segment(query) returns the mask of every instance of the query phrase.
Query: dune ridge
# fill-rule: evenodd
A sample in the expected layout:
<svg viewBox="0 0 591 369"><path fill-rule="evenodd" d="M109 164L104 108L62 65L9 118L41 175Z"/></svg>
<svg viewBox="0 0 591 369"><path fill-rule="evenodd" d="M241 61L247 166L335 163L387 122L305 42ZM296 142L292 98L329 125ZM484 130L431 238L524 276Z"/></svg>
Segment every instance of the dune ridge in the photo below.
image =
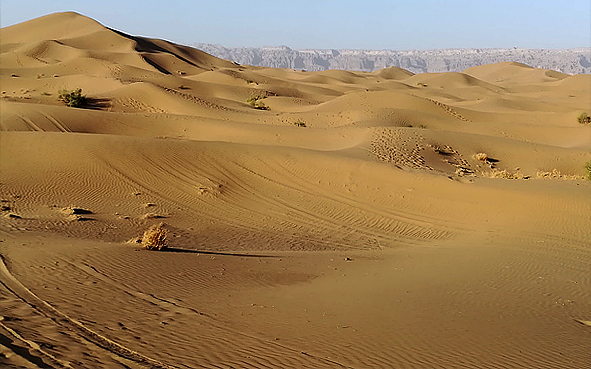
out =
<svg viewBox="0 0 591 369"><path fill-rule="evenodd" d="M70 11L49 15L0 30L0 254L4 263L0 265L0 363L7 366L42 367L393 367L492 367L581 368L591 361L588 326L580 322L590 321L591 210L585 164L591 160L591 125L577 122L581 113L591 114L591 76L564 74L510 62L474 67L459 73L414 73L395 67L372 72L310 72L240 65L167 41L128 35ZM162 222L168 233L166 251L144 251L135 240L150 226ZM57 98L61 90L79 89L87 96L81 107L68 107Z"/></svg>

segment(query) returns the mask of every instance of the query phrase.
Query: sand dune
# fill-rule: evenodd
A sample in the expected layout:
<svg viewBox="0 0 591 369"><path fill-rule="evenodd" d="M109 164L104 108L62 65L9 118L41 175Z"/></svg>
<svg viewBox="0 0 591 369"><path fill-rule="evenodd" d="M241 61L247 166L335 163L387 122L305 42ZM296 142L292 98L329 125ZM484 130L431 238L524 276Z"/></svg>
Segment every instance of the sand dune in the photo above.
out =
<svg viewBox="0 0 591 369"><path fill-rule="evenodd" d="M2 208L0 227L0 364L11 367L243 367L454 368L491 367L582 368L591 362L589 333L591 240L590 188L584 163L591 161L591 126L576 121L581 113L591 114L591 76L570 76L513 62L470 68L462 73L416 74L394 67L371 73L334 71L316 73L238 65L168 41L131 36L75 13L57 13L0 30L0 197ZM168 232L166 252L147 251L132 240L160 221ZM81 88L88 99L81 108L69 107L57 99L60 91Z"/></svg>

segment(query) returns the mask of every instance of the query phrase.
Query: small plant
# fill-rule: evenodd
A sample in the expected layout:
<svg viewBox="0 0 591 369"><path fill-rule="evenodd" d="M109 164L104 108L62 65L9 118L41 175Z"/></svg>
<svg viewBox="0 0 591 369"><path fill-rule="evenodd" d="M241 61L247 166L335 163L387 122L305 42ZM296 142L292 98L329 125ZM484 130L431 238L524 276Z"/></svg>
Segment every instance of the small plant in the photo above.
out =
<svg viewBox="0 0 591 369"><path fill-rule="evenodd" d="M573 180L579 180L584 178L585 177L579 175L565 174L561 173L560 171L555 168L551 170L553 171L538 171L536 174L537 178L542 179L552 179Z"/></svg>
<svg viewBox="0 0 591 369"><path fill-rule="evenodd" d="M299 119L293 123L295 126L300 127L305 127L307 126L305 121L304 121L300 119Z"/></svg>
<svg viewBox="0 0 591 369"><path fill-rule="evenodd" d="M164 223L157 224L159 225L154 225L144 232L141 243L145 249L150 250L161 250L167 248L166 243L166 238L168 231L164 227Z"/></svg>
<svg viewBox="0 0 591 369"><path fill-rule="evenodd" d="M497 178L515 180L524 179L528 179L529 177L523 175L522 173L518 172L511 172L507 170L498 170L493 168L491 172L485 173L483 173L483 176L491 178Z"/></svg>
<svg viewBox="0 0 591 369"><path fill-rule="evenodd" d="M490 161L489 160L489 157L484 153L478 153L474 155L474 158L479 161L486 162Z"/></svg>
<svg viewBox="0 0 591 369"><path fill-rule="evenodd" d="M582 112L578 117L577 119L579 123L584 124L591 124L591 116L589 116L586 112Z"/></svg>
<svg viewBox="0 0 591 369"><path fill-rule="evenodd" d="M63 101L67 106L72 107L78 108L83 106L86 101L86 96L81 94L83 89L79 88L71 91L65 90L59 90L58 100Z"/></svg>
<svg viewBox="0 0 591 369"><path fill-rule="evenodd" d="M256 109L263 110L269 110L269 107L265 105L265 104L261 101L267 97L264 95L255 95L248 98L246 102L254 108Z"/></svg>
<svg viewBox="0 0 591 369"><path fill-rule="evenodd" d="M589 180L591 180L591 160L585 163L586 177Z"/></svg>

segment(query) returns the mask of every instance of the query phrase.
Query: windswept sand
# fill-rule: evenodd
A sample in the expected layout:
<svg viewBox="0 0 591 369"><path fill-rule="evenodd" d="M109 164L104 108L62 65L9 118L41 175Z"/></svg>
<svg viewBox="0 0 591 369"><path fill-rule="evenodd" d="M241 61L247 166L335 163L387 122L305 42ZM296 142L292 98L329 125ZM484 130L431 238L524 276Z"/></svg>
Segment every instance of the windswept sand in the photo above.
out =
<svg viewBox="0 0 591 369"><path fill-rule="evenodd" d="M372 73L330 71L314 73L237 65L171 42L128 36L75 13L57 13L2 29L0 63L0 196L2 208L0 226L0 364L13 367L312 368L591 368L591 182L584 179L586 162L591 159L591 126L577 123L580 112L591 113L591 75L572 76L515 63L487 65L456 73L414 75L396 67ZM129 241L161 221L168 230L169 252L146 251ZM90 100L84 109L70 108L57 100L58 90L81 88ZM246 100L257 95L268 110L253 108Z"/></svg>

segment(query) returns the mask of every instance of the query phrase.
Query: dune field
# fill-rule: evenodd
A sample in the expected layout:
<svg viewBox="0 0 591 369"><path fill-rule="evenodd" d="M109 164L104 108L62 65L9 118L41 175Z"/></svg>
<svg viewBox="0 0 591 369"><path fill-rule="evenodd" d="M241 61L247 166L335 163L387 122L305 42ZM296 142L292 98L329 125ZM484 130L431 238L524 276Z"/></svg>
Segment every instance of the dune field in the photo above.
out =
<svg viewBox="0 0 591 369"><path fill-rule="evenodd" d="M591 184L585 164L591 161L591 125L577 122L581 113L591 114L591 75L568 75L515 63L503 63L470 68L461 73L416 74L394 67L370 73L338 71L310 72L239 65L172 42L126 35L76 13L57 13L1 29L0 68L0 367L38 368L591 368ZM165 250L149 252L139 242L146 229L161 223L167 233ZM58 99L60 91L80 89L86 98L81 107L70 107Z"/></svg>

